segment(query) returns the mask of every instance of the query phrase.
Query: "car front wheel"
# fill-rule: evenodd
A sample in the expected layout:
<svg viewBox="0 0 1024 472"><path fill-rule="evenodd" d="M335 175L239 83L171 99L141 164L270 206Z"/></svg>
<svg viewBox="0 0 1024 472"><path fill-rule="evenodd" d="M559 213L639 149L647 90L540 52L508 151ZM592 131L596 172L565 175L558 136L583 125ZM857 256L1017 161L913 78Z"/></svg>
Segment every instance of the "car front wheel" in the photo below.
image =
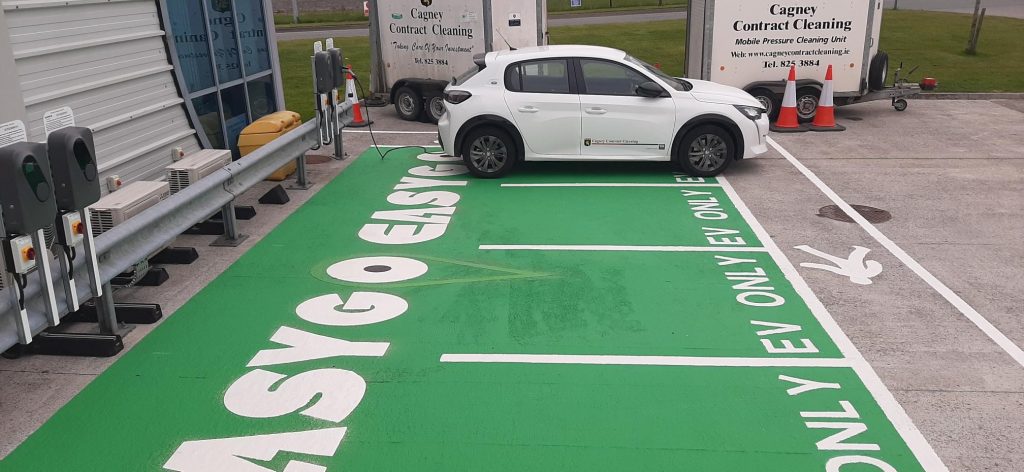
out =
<svg viewBox="0 0 1024 472"><path fill-rule="evenodd" d="M462 157L469 171L475 176L485 178L496 178L507 174L515 164L518 157L517 145L509 133L496 127L482 127L470 131L463 142Z"/></svg>
<svg viewBox="0 0 1024 472"><path fill-rule="evenodd" d="M735 151L732 139L728 132L720 127L712 125L704 125L695 128L686 133L678 148L676 158L677 162L684 172L691 176L704 177L715 177L729 167L735 157Z"/></svg>

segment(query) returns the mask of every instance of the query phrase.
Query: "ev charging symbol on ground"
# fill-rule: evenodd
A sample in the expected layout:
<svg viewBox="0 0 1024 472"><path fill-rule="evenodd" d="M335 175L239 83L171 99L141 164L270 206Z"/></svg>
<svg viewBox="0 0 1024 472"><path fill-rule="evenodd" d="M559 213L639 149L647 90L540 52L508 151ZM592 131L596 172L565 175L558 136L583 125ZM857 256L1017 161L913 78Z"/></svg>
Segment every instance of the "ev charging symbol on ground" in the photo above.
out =
<svg viewBox="0 0 1024 472"><path fill-rule="evenodd" d="M882 267L879 262L872 260L864 260L870 249L859 246L853 246L854 249L848 258L844 259L825 253L804 244L795 248L831 262L834 266L816 263L800 263L801 267L811 268L824 270L848 277L851 282L862 285L872 285L871 279L882 272Z"/></svg>

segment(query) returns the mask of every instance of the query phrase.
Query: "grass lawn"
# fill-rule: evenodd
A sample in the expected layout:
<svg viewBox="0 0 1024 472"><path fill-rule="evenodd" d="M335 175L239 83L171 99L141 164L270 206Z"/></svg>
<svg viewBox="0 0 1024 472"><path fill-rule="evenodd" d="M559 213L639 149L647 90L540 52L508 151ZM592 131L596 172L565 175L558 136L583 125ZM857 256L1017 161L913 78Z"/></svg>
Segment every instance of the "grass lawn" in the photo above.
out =
<svg viewBox="0 0 1024 472"><path fill-rule="evenodd" d="M687 0L584 0L581 7L572 8L569 0L553 0L548 2L548 12L556 14L570 14L578 12L583 12L637 10L655 10L665 8L678 8L687 6ZM338 10L336 11L320 11L300 12L298 24L293 23L293 18L290 12L274 14L275 26L280 29L286 29L298 26L314 26L323 27L358 24L366 24L367 20L361 10Z"/></svg>
<svg viewBox="0 0 1024 472"><path fill-rule="evenodd" d="M1020 46L1024 37L1024 20L995 17L986 17L976 57L963 54L971 19L969 15L908 11L885 11L881 47L889 53L892 71L901 60L910 66L919 64L920 68L912 79L917 80L923 75L936 77L940 84L939 92L1024 92L1024 49ZM685 38L685 21L662 21L658 22L587 26L557 27L550 30L551 44L591 44L621 48L650 63L660 63L669 74L682 75ZM300 112L306 120L312 117L311 78L309 59L312 41L279 41L285 96L290 109ZM368 39L364 38L340 38L336 40L357 73L365 78L369 65ZM368 87L368 80L364 80L364 87Z"/></svg>

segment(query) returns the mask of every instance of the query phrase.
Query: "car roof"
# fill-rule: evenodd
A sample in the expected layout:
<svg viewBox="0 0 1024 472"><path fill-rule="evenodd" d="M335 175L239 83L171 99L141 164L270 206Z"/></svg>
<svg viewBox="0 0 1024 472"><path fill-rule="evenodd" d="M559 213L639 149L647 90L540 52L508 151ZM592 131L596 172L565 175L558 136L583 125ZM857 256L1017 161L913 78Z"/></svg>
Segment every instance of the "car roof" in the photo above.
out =
<svg viewBox="0 0 1024 472"><path fill-rule="evenodd" d="M492 56L488 58L492 61L509 62L550 57L589 57L616 60L621 60L627 55L624 51L612 48L587 45L547 45L549 46L530 47L492 52Z"/></svg>

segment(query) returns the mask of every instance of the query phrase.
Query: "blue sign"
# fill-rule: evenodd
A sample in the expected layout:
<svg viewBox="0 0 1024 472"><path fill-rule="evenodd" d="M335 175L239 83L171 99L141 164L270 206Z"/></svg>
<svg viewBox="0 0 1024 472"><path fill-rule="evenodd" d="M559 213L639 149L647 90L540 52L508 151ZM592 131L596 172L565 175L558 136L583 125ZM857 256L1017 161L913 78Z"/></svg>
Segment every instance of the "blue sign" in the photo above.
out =
<svg viewBox="0 0 1024 472"><path fill-rule="evenodd" d="M582 5L582 0L570 0L570 7L574 8L581 7Z"/></svg>

